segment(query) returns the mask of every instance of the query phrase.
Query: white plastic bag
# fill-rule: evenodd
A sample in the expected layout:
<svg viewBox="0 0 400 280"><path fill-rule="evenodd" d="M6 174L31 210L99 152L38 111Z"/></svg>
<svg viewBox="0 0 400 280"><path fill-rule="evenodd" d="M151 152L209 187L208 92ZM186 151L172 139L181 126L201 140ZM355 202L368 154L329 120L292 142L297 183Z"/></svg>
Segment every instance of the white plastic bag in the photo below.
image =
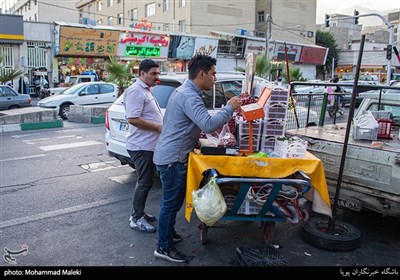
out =
<svg viewBox="0 0 400 280"><path fill-rule="evenodd" d="M227 210L227 206L225 202L224 198L216 182L216 177L212 176L206 185L202 188L198 190L192 192L192 196L193 204L194 208L199 219L208 226L210 227L216 222L225 214Z"/></svg>

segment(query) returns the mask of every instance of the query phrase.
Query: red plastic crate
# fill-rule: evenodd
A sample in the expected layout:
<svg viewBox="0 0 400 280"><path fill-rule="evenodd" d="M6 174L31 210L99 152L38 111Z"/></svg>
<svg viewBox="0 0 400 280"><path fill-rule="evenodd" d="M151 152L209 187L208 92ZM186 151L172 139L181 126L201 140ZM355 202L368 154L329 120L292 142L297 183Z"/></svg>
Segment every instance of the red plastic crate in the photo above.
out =
<svg viewBox="0 0 400 280"><path fill-rule="evenodd" d="M393 121L389 119L377 119L379 125L378 132L378 138L385 139L391 139L391 137L390 135Z"/></svg>

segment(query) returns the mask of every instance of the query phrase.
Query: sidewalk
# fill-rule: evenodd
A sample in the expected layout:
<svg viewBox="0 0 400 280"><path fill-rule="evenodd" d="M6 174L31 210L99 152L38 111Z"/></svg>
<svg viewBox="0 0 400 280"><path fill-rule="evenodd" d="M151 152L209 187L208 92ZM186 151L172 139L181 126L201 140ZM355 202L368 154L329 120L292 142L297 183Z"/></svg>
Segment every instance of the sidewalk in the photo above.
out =
<svg viewBox="0 0 400 280"><path fill-rule="evenodd" d="M49 128L63 127L63 120L59 118L55 110L53 109L49 109L33 106L34 107L22 108L0 111L0 133L7 132L20 131Z"/></svg>

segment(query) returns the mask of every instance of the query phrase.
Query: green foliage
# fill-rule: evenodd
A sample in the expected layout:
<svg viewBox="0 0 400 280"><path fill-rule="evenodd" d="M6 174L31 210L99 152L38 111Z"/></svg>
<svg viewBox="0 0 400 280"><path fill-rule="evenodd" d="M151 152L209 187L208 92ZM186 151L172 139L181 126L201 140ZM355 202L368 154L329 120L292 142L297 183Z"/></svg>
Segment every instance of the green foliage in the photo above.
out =
<svg viewBox="0 0 400 280"><path fill-rule="evenodd" d="M271 71L271 63L266 58L265 52L256 57L256 61L255 74L256 76L268 79L268 77Z"/></svg>
<svg viewBox="0 0 400 280"><path fill-rule="evenodd" d="M271 74L271 69L273 69L273 64L270 63L270 61L267 61L265 56L265 52L257 56L256 59L255 72L255 76L256 76L268 79L270 72ZM236 70L234 71L242 72L244 73L246 69L245 68L245 67L238 66L234 68Z"/></svg>
<svg viewBox="0 0 400 280"><path fill-rule="evenodd" d="M105 80L109 82L115 83L119 87L119 91L118 96L120 96L125 90L128 87L132 84L132 78L133 80L134 76L132 73L131 69L135 61L132 61L126 64L122 64L118 59L117 57L110 57L110 63L105 64L105 68L108 73L108 75Z"/></svg>
<svg viewBox="0 0 400 280"><path fill-rule="evenodd" d="M302 73L299 67L295 67L291 66L289 68L290 79L291 83L293 81L305 81L308 80L304 78ZM285 71L282 73L283 83L288 83L288 78L287 71Z"/></svg>
<svg viewBox="0 0 400 280"><path fill-rule="evenodd" d="M13 69L6 69L6 68L2 66L3 57L1 53L0 55L0 83L4 84L7 82L15 79L22 75L24 72L23 70Z"/></svg>
<svg viewBox="0 0 400 280"><path fill-rule="evenodd" d="M338 62L339 56L339 52L340 52L337 45L336 40L333 35L329 32L325 32L318 30L317 29L316 38L316 45L318 45L329 49L325 65L323 65L317 66L317 76L323 76L325 80L325 78L326 74L331 72L333 60L334 57L335 63L334 67L336 68Z"/></svg>

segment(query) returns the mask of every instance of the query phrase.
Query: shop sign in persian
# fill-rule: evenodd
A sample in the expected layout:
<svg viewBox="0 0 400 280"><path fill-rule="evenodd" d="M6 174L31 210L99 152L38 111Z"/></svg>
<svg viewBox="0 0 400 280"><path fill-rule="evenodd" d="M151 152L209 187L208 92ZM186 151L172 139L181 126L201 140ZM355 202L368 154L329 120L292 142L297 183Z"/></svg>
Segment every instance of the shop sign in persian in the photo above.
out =
<svg viewBox="0 0 400 280"><path fill-rule="evenodd" d="M245 56L250 53L254 53L258 55L263 53L264 51L265 53L266 45L265 41L261 41L248 39L246 41L245 52Z"/></svg>
<svg viewBox="0 0 400 280"><path fill-rule="evenodd" d="M300 58L300 63L310 64L317 65L324 65L327 57L328 52L328 48L318 47L311 47L303 46Z"/></svg>
<svg viewBox="0 0 400 280"><path fill-rule="evenodd" d="M197 37L195 41L195 50L194 54L201 54L208 55L214 58L216 58L218 46L218 39L201 38Z"/></svg>
<svg viewBox="0 0 400 280"><path fill-rule="evenodd" d="M300 56L302 47L298 45L288 44L286 44L288 60L289 61L299 62L300 60ZM285 60L285 47L284 43L276 43L274 55L274 60Z"/></svg>
<svg viewBox="0 0 400 280"><path fill-rule="evenodd" d="M77 56L95 56L99 57L106 56L115 56L117 51L118 39L119 31L84 28L61 26L60 31L60 42L58 55L63 55L68 56L72 55Z"/></svg>
<svg viewBox="0 0 400 280"><path fill-rule="evenodd" d="M160 47L150 47L136 46L132 45L134 46L126 46L126 56L131 56L150 57L159 57L160 55Z"/></svg>
<svg viewBox="0 0 400 280"><path fill-rule="evenodd" d="M164 58L168 58L169 36L164 34L158 34L146 32L121 32L119 35L118 56L123 57L141 57Z"/></svg>
<svg viewBox="0 0 400 280"><path fill-rule="evenodd" d="M185 36L171 35L170 40L169 53L168 57L170 58L183 59L190 60L191 58L194 54L195 41L195 37Z"/></svg>

